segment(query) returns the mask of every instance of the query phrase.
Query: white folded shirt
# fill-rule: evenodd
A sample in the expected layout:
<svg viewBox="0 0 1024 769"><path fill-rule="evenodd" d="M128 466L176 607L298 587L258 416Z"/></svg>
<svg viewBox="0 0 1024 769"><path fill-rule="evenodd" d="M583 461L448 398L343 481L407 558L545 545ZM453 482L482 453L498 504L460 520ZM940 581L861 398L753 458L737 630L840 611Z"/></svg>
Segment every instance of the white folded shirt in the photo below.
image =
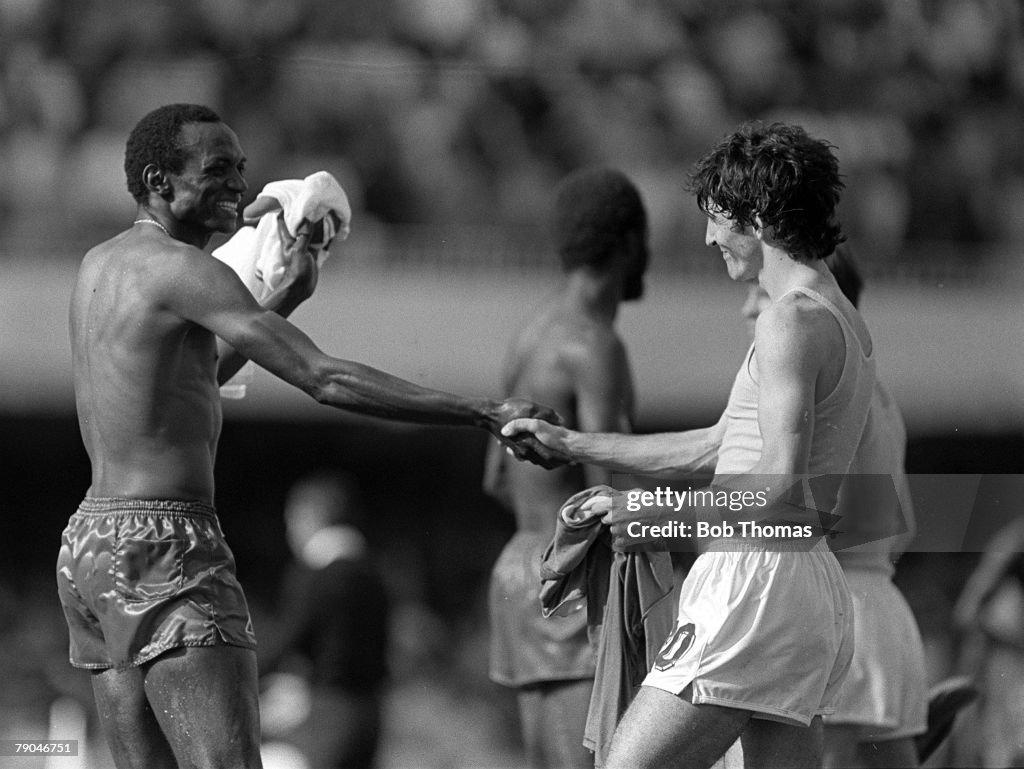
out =
<svg viewBox="0 0 1024 769"><path fill-rule="evenodd" d="M286 269L284 248L278 228L278 215L282 216L289 235L294 236L304 220L313 228L309 247L316 252L317 262L321 265L328 255L329 246L335 238L345 240L350 233L351 209L346 194L333 175L325 171L319 171L302 179L279 180L267 184L256 198L243 212L243 225L231 239L213 251L213 255L232 268L259 302L276 288ZM248 364L220 389L223 397L244 398L247 382L251 381L252 363Z"/></svg>

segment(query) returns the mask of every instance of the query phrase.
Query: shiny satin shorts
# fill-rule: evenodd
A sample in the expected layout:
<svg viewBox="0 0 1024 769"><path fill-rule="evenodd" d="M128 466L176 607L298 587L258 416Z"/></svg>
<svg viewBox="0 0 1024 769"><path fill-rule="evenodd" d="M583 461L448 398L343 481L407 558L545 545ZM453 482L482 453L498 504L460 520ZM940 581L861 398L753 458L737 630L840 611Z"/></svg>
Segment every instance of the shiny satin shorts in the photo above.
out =
<svg viewBox="0 0 1024 769"><path fill-rule="evenodd" d="M235 573L235 560L225 541L213 507L196 502L106 498L86 498L67 523L57 564L58 592L70 633L70 662L75 667L93 669L136 667L173 648L228 645L254 649L256 644L246 600Z"/></svg>

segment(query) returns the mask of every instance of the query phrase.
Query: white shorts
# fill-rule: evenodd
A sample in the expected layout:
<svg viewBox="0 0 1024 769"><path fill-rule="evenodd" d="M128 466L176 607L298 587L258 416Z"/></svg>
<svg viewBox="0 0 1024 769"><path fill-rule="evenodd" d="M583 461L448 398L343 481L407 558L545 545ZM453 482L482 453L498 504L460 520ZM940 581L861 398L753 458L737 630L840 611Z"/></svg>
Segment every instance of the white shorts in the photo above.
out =
<svg viewBox="0 0 1024 769"><path fill-rule="evenodd" d="M865 739L886 740L910 737L926 731L927 707L927 678L923 645L916 621L904 597L885 572L848 568L845 571L853 602L855 618L855 649L850 670L842 686L835 713L825 719L828 725L862 725Z"/></svg>
<svg viewBox="0 0 1024 769"><path fill-rule="evenodd" d="M679 695L690 686L690 702L750 710L758 717L807 727L815 716L832 713L853 654L853 612L848 588L839 563L823 541L808 552L780 552L756 543L729 541L727 551L704 553L698 558L682 586L676 624L643 684Z"/></svg>

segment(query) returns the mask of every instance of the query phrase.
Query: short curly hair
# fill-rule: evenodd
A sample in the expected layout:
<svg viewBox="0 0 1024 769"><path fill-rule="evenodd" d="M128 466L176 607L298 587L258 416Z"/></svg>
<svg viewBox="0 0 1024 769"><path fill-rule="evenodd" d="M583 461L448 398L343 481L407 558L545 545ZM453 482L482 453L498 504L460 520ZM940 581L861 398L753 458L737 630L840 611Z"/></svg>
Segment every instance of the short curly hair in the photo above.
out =
<svg viewBox="0 0 1024 769"><path fill-rule="evenodd" d="M639 192L635 186L622 172L608 168L588 168L573 172L564 178L556 188L552 220L552 227L556 246L564 270L569 271L585 265L600 266L608 262L622 244L627 232L647 230L647 214Z"/></svg>
<svg viewBox="0 0 1024 769"><path fill-rule="evenodd" d="M759 217L768 239L799 260L825 259L844 239L836 212L843 184L833 146L824 141L811 138L802 127L778 123L765 124L752 121L744 124L710 151L690 172L689 189L696 194L698 206L708 215L723 213L741 226L752 226Z"/></svg>
<svg viewBox="0 0 1024 769"><path fill-rule="evenodd" d="M183 124L205 122L222 122L220 115L204 105L178 103L162 106L145 115L130 132L126 145L124 166L128 191L139 204L147 201L149 192L143 181L143 169L151 163L171 173L179 173L182 169L186 155L180 142L180 130Z"/></svg>

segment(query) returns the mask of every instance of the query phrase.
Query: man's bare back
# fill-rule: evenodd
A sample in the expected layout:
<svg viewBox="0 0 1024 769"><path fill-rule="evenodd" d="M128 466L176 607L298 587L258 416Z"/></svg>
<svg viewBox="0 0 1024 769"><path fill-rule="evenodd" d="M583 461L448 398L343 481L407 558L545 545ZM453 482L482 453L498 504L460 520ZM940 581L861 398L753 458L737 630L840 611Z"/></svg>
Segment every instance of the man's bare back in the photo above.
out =
<svg viewBox="0 0 1024 769"><path fill-rule="evenodd" d="M577 311L563 303L553 303L522 330L511 347L506 373L505 391L552 405L574 429L628 432L631 428L634 404L633 384L623 344L609 319ZM567 498L583 488L611 480L608 473L592 466L567 466L548 471L506 458L505 469L511 502L518 530L553 535L556 519L554 514Z"/></svg>
<svg viewBox="0 0 1024 769"><path fill-rule="evenodd" d="M646 210L633 183L613 169L584 169L568 176L558 187L552 214L555 244L565 277L563 284L516 335L507 353L503 376L504 392L542 399L558 410L573 428L589 431L628 431L632 424L634 393L627 355L614 326L620 302L640 299L648 259ZM610 472L591 466L568 466L543 473L511 460L499 444L491 444L484 487L515 514L517 530L494 565L489 594L491 633L490 677L496 682L517 689L524 746L532 769L593 769L593 754L583 746L596 660L588 638L586 611L566 617L542 617L538 601L542 554L555 533L559 510L565 499L590 485L611 481Z"/></svg>

